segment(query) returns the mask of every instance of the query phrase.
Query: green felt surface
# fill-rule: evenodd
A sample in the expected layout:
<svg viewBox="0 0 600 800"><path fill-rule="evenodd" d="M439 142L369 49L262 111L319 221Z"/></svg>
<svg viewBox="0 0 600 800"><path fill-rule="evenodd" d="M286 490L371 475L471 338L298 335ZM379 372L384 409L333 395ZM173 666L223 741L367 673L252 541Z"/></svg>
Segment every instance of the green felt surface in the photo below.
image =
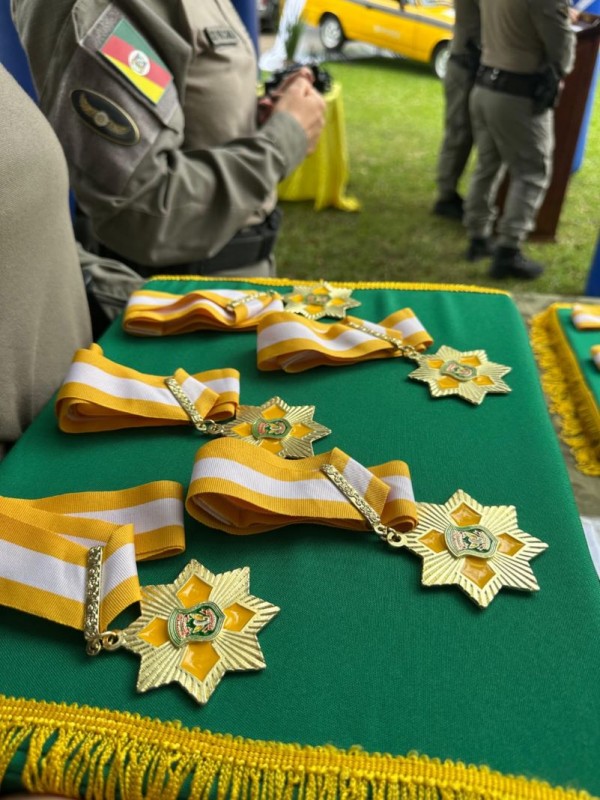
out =
<svg viewBox="0 0 600 800"><path fill-rule="evenodd" d="M560 324L572 350L577 359L581 373L595 400L596 404L600 409L600 370L595 366L590 352L593 345L600 344L600 330L578 330L571 321L572 307L568 308L558 308L557 313Z"/></svg>
<svg viewBox="0 0 600 800"><path fill-rule="evenodd" d="M425 385L406 379L414 365L404 360L375 361L342 368L319 368L295 376L256 370L256 333L198 333L161 339L133 338L114 325L102 340L107 357L148 373L167 375L180 366L191 372L227 366L241 371L241 403L260 404L275 394L291 404L315 404L315 419L334 432L314 445L317 453L337 446L367 466L400 457L410 463L416 499L441 504L460 487L485 505L515 504L521 528L549 543L549 549L531 563L542 590L534 594L503 590L487 610L478 609L457 587L425 588L420 585L421 560L409 552L388 550L372 535L305 525L249 537L233 537L186 519L187 552L179 558L140 565L141 583L169 583L192 556L215 572L248 565L251 569L251 592L281 607L281 612L259 636L268 667L260 673L227 674L206 707L199 707L176 685L137 695L135 688L138 660L127 651L86 658L80 634L7 609L0 611L0 692L7 695L81 703L132 712L247 737L313 744L359 745L368 750L400 754L411 751L478 764L600 793L600 695L597 676L600 663L600 590L582 532L565 469L546 409L523 322L509 296L466 292L361 289L353 294L363 304L356 314L376 322L400 307L411 306L435 338L433 350L444 343L463 350L485 348L491 360L511 366L509 395L489 395L479 408L455 398L433 400ZM204 441L187 428L144 429L72 436L59 431L49 406L0 466L0 494L33 497L75 490L119 489L158 479L189 480L195 452ZM150 288L178 293L197 288L189 282L153 281ZM255 288L240 282L229 287Z"/></svg>

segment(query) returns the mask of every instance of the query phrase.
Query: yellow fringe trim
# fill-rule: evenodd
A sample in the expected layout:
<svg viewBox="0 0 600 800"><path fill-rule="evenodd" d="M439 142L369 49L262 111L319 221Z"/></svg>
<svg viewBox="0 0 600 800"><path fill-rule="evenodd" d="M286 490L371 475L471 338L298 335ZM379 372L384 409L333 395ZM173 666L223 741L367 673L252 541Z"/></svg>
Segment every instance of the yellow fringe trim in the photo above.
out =
<svg viewBox="0 0 600 800"><path fill-rule="evenodd" d="M509 292L496 288L457 284L445 284L410 282L348 282L326 281L334 287L368 290L442 291L451 292L462 292L511 296ZM317 283L317 280L282 278L256 278L189 275L155 275L148 279L148 283L152 281L200 281L209 283L222 282L242 282L257 285L279 286L288 285L305 285Z"/></svg>
<svg viewBox="0 0 600 800"><path fill-rule="evenodd" d="M600 409L582 374L577 360L562 329L556 310L560 308L572 308L571 304L555 303L531 319L531 343L541 371L542 386L549 400L550 411L557 414L560 419L560 435L564 442L570 447L578 469L586 475L600 475Z"/></svg>
<svg viewBox="0 0 600 800"><path fill-rule="evenodd" d="M315 747L251 740L182 727L178 722L166 723L127 713L78 706L0 697L0 783L18 752L25 761L20 777L26 791L76 798L119 800L175 800L178 796L219 800L423 800L592 800L588 792L551 787L549 783L503 775L486 767L477 767L410 754L406 757L366 753L357 747L344 752L331 746Z"/></svg>

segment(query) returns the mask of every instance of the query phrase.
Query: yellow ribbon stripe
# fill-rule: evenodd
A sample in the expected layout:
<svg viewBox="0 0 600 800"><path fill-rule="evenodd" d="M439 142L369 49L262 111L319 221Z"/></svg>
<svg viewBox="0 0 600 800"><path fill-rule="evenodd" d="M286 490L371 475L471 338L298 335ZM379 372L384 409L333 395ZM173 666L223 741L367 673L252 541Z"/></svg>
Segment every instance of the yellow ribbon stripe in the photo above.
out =
<svg viewBox="0 0 600 800"><path fill-rule="evenodd" d="M166 386L164 377L144 374L106 359L100 345L92 344L89 349L78 350L57 397L55 409L60 429L70 433L93 432L135 427L191 424L190 418ZM234 369L211 370L191 375L179 368L173 375L203 419L220 420L235 416L239 400L239 372Z"/></svg>
<svg viewBox="0 0 600 800"><path fill-rule="evenodd" d="M128 333L141 336L166 336L207 329L222 330L250 330L256 327L260 318L266 313L283 310L283 304L280 298L273 292L250 292L226 289L206 291L193 291L183 295L143 289L133 292L124 311L123 328Z"/></svg>
<svg viewBox="0 0 600 800"><path fill-rule="evenodd" d="M183 509L183 486L176 481L156 481L124 490L77 492L30 500L14 499L14 503L69 517L84 519L98 519L117 525L134 524L134 546L137 561L169 557L183 552L185 548Z"/></svg>
<svg viewBox="0 0 600 800"><path fill-rule="evenodd" d="M348 316L343 322L328 324L312 321L288 312L272 313L262 318L257 328L257 361L259 369L266 371L281 369L289 373L301 372L320 365L341 366L367 360L400 357L402 353L395 344L380 337L388 337L422 351L432 344L432 338L410 308L405 308L390 315L379 323L375 323ZM379 336L349 326L346 322L375 331Z"/></svg>
<svg viewBox="0 0 600 800"><path fill-rule="evenodd" d="M600 330L600 303L596 304L574 304L571 313L571 319L574 326L579 330Z"/></svg>
<svg viewBox="0 0 600 800"><path fill-rule="evenodd" d="M597 369L600 370L600 344L591 347L591 356L594 363Z"/></svg>
<svg viewBox="0 0 600 800"><path fill-rule="evenodd" d="M185 546L183 526L183 490L180 485L169 481L162 481L118 492L88 492L30 500L0 497L0 604L82 630L84 626L88 552L92 546L104 546L100 623L104 630L121 611L140 598L136 561L182 552Z"/></svg>
<svg viewBox="0 0 600 800"><path fill-rule="evenodd" d="M327 453L299 460L286 460L244 441L219 439L208 442L197 453L185 506L191 516L210 527L234 534L252 534L273 530L287 525L306 522L361 531L370 530L365 519L334 485L320 469L323 464L332 464L364 498L380 517L383 523L401 531L411 530L416 523L417 515L408 465L398 459L375 467L366 468L337 448Z"/></svg>

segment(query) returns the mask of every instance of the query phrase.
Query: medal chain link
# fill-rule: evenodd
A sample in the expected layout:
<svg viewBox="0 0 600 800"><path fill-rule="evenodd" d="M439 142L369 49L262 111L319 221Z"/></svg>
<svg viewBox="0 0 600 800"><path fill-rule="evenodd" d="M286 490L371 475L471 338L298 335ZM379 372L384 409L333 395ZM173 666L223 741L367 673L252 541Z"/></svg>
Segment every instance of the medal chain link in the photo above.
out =
<svg viewBox="0 0 600 800"><path fill-rule="evenodd" d="M84 635L86 642L86 654L91 655L98 655L103 649L114 650L121 646L121 637L119 632L111 631L101 632L99 623L100 615L102 571L103 546L94 546L88 551L85 608Z"/></svg>
<svg viewBox="0 0 600 800"><path fill-rule="evenodd" d="M268 291L249 291L245 293L243 297L233 300L226 306L227 310L234 310L241 305L247 304L253 300L269 296L274 299L280 298L280 294L273 290Z"/></svg>
<svg viewBox="0 0 600 800"><path fill-rule="evenodd" d="M397 338L372 328L364 324L360 324L346 318L344 322L347 326L365 333L390 344L399 351L401 355L415 361L419 361L421 357L418 351L411 345L405 344L402 339Z"/></svg>
<svg viewBox="0 0 600 800"><path fill-rule="evenodd" d="M205 420L198 412L193 403L181 386L174 377L168 377L163 381L173 396L188 416L194 426L200 433L212 435L223 435L224 426L209 420Z"/></svg>
<svg viewBox="0 0 600 800"><path fill-rule="evenodd" d="M380 517L372 507L347 479L331 464L323 464L320 469L349 501L363 516L371 528L382 541L392 547L399 548L406 545L406 537L398 531L383 524Z"/></svg>

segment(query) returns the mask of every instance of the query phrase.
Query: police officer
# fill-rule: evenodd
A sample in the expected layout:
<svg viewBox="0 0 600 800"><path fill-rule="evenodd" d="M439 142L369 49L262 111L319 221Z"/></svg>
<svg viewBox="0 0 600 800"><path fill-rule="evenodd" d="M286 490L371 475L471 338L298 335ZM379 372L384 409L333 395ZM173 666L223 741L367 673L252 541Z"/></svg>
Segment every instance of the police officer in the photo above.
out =
<svg viewBox="0 0 600 800"><path fill-rule="evenodd" d="M275 206L277 184L298 165L315 146L324 123L324 101L311 85L306 71L280 88L273 112L261 127L257 127L256 62L253 45L230 0L55 0L12 0L12 15L26 50L42 107L63 145L79 207L89 216L96 237L114 254L147 274L150 270L233 275L273 275L272 251L279 219Z"/></svg>
<svg viewBox="0 0 600 800"><path fill-rule="evenodd" d="M536 216L550 182L554 144L554 108L561 79L573 68L575 37L571 27L567 2L560 0L481 0L482 52L481 64L471 96L471 116L478 158L465 206L465 223L470 240L467 256L479 253L484 256L490 249L490 237L496 214L494 203L504 167L509 172L510 182L503 213L497 225L498 235L489 276L499 279L509 277L531 279L540 275L544 267L522 255L520 244L534 227Z"/></svg>
<svg viewBox="0 0 600 800"><path fill-rule="evenodd" d="M479 0L454 0L455 13L454 36L451 44L447 70L444 80L445 106L445 123L444 136L438 160L436 181L438 189L438 198L433 208L433 213L451 219L461 220L463 215L463 200L457 190L458 183L464 171L473 143L473 139L469 109L469 98L479 63L480 53L480 21Z"/></svg>

